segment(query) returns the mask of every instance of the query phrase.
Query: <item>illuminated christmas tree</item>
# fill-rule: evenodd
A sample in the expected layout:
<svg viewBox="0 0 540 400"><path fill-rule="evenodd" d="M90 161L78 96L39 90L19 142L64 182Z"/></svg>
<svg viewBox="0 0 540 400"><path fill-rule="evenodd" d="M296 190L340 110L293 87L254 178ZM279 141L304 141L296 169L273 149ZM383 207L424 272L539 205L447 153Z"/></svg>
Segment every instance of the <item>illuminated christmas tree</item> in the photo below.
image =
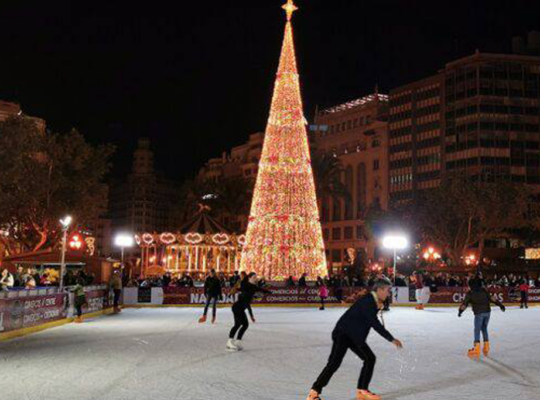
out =
<svg viewBox="0 0 540 400"><path fill-rule="evenodd" d="M284 40L271 108L258 172L241 265L242 270L256 272L260 275L273 280L284 280L290 275L297 277L306 272L311 279L326 275L326 262L308 141L297 68L291 20L293 12L297 9L292 0L288 0L287 4L283 6L287 15L287 21Z"/></svg>

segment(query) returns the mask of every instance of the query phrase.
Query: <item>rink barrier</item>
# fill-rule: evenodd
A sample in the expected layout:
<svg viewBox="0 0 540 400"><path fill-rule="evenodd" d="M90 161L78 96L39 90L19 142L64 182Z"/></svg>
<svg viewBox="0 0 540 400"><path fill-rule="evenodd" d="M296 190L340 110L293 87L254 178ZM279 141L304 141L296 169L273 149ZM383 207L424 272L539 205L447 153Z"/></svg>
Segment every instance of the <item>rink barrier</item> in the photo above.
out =
<svg viewBox="0 0 540 400"><path fill-rule="evenodd" d="M161 288L157 287L151 288L144 288L128 287L123 290L123 304L127 307L143 308L164 307L199 307L204 305L206 301L203 288ZM252 305L256 307L320 307L320 300L317 287L299 288L268 287L273 293L256 297ZM469 289L461 288L439 288L437 292L431 293L428 304L431 307L454 307L460 305ZM392 288L392 304L396 306L415 306L417 303L415 295L416 289L407 287ZM345 307L351 304L366 288L343 288L343 295L344 303L339 303L332 289L325 303L327 307ZM490 288L491 292L502 302L509 305L519 304L519 296L515 292L506 288ZM222 299L218 302L218 307L229 307L236 301L238 295L232 295L229 288L224 288ZM540 303L540 288L532 288L529 299L529 304Z"/></svg>
<svg viewBox="0 0 540 400"><path fill-rule="evenodd" d="M36 333L53 328L65 325L73 322L75 319L74 317L64 318L64 319L46 323L41 325L0 333L0 342L10 340L16 338L25 336ZM112 314L114 309L108 308L103 310L89 313L84 315L84 319L91 318L96 318L103 315Z"/></svg>
<svg viewBox="0 0 540 400"><path fill-rule="evenodd" d="M36 332L72 322L75 313L74 300L74 294L66 291L60 291L56 288L46 288L47 289L11 291L5 293L0 299L0 341ZM88 318L108 312L111 302L111 295L105 285L85 287L87 303L83 308L83 315Z"/></svg>

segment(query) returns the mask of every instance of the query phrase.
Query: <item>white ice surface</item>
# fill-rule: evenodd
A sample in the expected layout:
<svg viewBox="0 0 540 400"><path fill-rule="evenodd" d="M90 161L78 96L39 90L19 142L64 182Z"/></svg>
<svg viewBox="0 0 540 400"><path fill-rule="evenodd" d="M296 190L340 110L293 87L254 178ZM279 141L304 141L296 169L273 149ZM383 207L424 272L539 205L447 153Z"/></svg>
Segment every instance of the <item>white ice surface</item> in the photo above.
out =
<svg viewBox="0 0 540 400"><path fill-rule="evenodd" d="M330 335L334 325L345 309L335 308L322 312L316 309L254 308L258 323L250 326L244 341L245 351L231 354L224 349L232 320L231 309L218 309L218 325L197 324L201 309L170 308L166 309L127 309L121 315L101 317L80 325L71 324L0 344L0 400L173 400L178 399L217 400L303 400L327 360L331 344ZM471 346L473 317L470 310L459 320L456 309L429 309L423 312L405 308L398 308L385 315L385 322L390 331L405 343L405 350L398 351L373 331L368 340L379 359L371 389L383 395L383 399L424 400L480 399L485 400L540 400L540 308L527 310L509 309L505 314L494 310L491 321L492 356L475 362L468 359L465 352ZM361 362L350 352L324 393L324 399L349 400L353 398Z"/></svg>

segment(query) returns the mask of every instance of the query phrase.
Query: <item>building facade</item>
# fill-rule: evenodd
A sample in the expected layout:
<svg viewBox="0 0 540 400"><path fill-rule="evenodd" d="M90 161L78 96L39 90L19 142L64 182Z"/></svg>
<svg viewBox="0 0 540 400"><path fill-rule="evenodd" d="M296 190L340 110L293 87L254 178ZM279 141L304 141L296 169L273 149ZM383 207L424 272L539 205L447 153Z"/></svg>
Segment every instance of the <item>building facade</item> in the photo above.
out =
<svg viewBox="0 0 540 400"><path fill-rule="evenodd" d="M174 210L180 200L180 186L177 182L166 179L154 170L154 155L150 147L150 141L146 139L140 139L134 155L132 171L127 180L112 186L109 201L109 217L111 221L111 230L114 235L119 231L134 232L163 232L172 231L178 228L180 222L174 216Z"/></svg>
<svg viewBox="0 0 540 400"><path fill-rule="evenodd" d="M449 63L434 76L401 87L391 91L389 128L390 132L389 169L391 203L397 204L412 200L422 191L439 185L441 177L450 172L460 171L472 177L501 176L516 182L540 185L540 56L490 54L478 52L471 56Z"/></svg>
<svg viewBox="0 0 540 400"><path fill-rule="evenodd" d="M349 249L354 249L356 256L366 261L377 256L377 242L370 240L365 224L366 213L372 206L387 210L388 204L388 96L376 93L357 100L324 110L316 114L312 140L317 156L337 157L343 169L341 180L349 192L350 198L333 198L329 196L320 199L322 224L328 264L335 269L350 263Z"/></svg>

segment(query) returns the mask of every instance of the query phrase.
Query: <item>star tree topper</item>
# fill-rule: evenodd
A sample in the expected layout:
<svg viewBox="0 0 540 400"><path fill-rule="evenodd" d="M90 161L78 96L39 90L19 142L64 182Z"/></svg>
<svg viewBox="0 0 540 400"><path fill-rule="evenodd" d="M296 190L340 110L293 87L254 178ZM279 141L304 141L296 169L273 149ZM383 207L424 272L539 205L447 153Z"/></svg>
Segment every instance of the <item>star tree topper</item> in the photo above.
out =
<svg viewBox="0 0 540 400"><path fill-rule="evenodd" d="M288 0L287 4L285 4L282 8L286 11L287 15L287 20L290 21L291 21L293 13L298 10L298 7L296 7L293 1L294 0Z"/></svg>

